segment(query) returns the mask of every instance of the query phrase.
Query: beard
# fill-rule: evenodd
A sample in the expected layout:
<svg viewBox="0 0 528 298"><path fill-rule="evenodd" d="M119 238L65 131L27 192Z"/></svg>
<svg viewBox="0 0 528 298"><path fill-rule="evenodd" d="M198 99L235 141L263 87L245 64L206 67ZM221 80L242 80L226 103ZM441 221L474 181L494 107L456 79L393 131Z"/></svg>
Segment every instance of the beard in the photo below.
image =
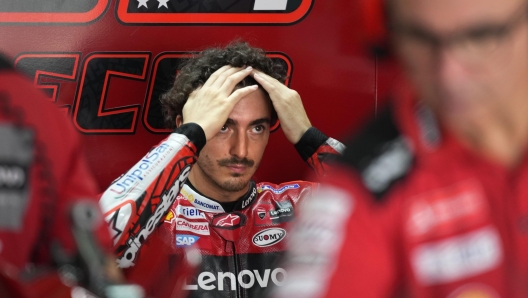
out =
<svg viewBox="0 0 528 298"><path fill-rule="evenodd" d="M230 174L228 178L223 175L218 173L224 167L232 165L244 165L250 170L255 164L255 162L246 158L241 159L234 157L218 160L215 166L213 161L206 155L202 158L198 158L197 164L200 168L203 175L206 180L216 185L216 186L224 191L231 192L238 192L243 190L248 187L250 181L253 173L247 177L244 175L236 173ZM255 168L258 168L258 164Z"/></svg>

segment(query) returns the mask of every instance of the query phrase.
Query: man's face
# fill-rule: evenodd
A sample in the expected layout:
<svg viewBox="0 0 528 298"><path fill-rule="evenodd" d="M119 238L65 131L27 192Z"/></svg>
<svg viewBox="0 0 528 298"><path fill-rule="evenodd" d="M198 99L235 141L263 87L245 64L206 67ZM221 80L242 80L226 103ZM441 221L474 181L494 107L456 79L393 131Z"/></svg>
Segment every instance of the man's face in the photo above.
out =
<svg viewBox="0 0 528 298"><path fill-rule="evenodd" d="M392 35L395 47L407 73L423 100L448 122L462 124L468 119L481 117L497 110L510 109L519 103L519 98L527 97L528 67L528 33L526 17L527 0L389 0L393 3L390 11L392 24L394 29Z"/></svg>
<svg viewBox="0 0 528 298"><path fill-rule="evenodd" d="M270 130L271 104L266 94L260 89L241 99L234 108L221 131L214 137L206 143L199 156L197 163L198 176L213 189L228 192L238 192L247 189L248 183L260 164L269 136Z"/></svg>

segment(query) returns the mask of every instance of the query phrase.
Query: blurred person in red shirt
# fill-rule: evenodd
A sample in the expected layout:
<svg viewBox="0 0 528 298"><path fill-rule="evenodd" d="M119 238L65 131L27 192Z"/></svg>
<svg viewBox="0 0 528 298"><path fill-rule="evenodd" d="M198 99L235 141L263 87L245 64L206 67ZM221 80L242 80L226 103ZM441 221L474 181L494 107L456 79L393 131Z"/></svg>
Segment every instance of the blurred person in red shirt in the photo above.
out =
<svg viewBox="0 0 528 298"><path fill-rule="evenodd" d="M291 252L284 266L289 273L290 283L275 294L279 297L528 297L528 161L526 157L528 141L528 2L523 0L388 0L384 2L368 0L364 3L380 13L379 21L370 32L380 32L386 28L386 39L373 37L375 41L389 41L406 75L399 84L389 107L350 142L337 170L327 176L319 194L302 207L298 224L289 241ZM372 25L373 15L366 17Z"/></svg>
<svg viewBox="0 0 528 298"><path fill-rule="evenodd" d="M39 90L34 87L31 81L15 71L7 59L0 56L0 273L0 297L17 297L22 294L31 297L70 297L69 287L74 287L77 282L97 293L105 280L121 281L121 274L113 261L109 231L103 219L97 204L97 187L84 157L80 139L70 122ZM57 275L60 270L66 274ZM98 277L91 274L102 275Z"/></svg>

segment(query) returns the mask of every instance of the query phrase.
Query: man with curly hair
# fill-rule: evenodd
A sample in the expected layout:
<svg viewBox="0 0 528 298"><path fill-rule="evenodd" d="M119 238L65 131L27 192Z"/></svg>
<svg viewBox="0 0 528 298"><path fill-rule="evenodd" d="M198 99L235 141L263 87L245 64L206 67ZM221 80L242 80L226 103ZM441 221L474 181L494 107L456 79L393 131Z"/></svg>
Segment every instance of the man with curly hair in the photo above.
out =
<svg viewBox="0 0 528 298"><path fill-rule="evenodd" d="M338 153L343 145L311 126L298 93L283 84L286 76L283 68L265 55L264 50L253 48L242 42L235 42L226 47L208 49L188 61L181 69L172 87L161 99L168 126L174 129L173 133L153 149L125 174L112 183L101 199L100 203L112 228L119 266L126 269L127 278L145 286L149 294L159 297L184 289L193 297L261 297L270 286L283 284L288 273L275 264L283 252L288 223L294 218L297 203L310 194L317 184L299 181L280 184L256 183L251 179L259 165L268 141L271 128L279 123L288 140L293 143L303 159L319 174L325 173L324 158ZM195 273L183 279L178 279L189 263L197 254L202 260Z"/></svg>

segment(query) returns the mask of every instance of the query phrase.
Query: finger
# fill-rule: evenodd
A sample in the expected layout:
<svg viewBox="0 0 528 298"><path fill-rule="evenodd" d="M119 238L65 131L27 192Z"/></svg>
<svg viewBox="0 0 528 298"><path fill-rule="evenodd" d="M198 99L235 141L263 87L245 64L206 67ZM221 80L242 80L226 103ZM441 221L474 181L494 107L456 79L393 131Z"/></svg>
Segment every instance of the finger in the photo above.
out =
<svg viewBox="0 0 528 298"><path fill-rule="evenodd" d="M252 74L253 78L263 87L270 96L276 93L284 85L277 80L271 77L264 73L257 71L253 71Z"/></svg>
<svg viewBox="0 0 528 298"><path fill-rule="evenodd" d="M258 89L258 85L251 85L253 86L248 86L235 90L228 98L228 102L234 105L241 99L256 91Z"/></svg>
<svg viewBox="0 0 528 298"><path fill-rule="evenodd" d="M226 78L221 87L219 87L219 90L227 96L229 96L233 91L237 84L238 84L246 77L251 73L252 69L252 67L248 67L232 74Z"/></svg>
<svg viewBox="0 0 528 298"><path fill-rule="evenodd" d="M229 78L235 74L241 72L245 72L247 68L243 68L233 67L232 68L222 73L214 83L215 84L211 85L211 88L219 89L223 88L222 87Z"/></svg>
<svg viewBox="0 0 528 298"><path fill-rule="evenodd" d="M233 67L229 65L224 65L226 66L223 66L217 70L212 74L211 75L204 84L203 86L206 87L212 86L216 81L224 72L228 71L233 68Z"/></svg>
<svg viewBox="0 0 528 298"><path fill-rule="evenodd" d="M188 100L194 98L201 88L203 88L203 86L199 86L191 92L188 97Z"/></svg>

